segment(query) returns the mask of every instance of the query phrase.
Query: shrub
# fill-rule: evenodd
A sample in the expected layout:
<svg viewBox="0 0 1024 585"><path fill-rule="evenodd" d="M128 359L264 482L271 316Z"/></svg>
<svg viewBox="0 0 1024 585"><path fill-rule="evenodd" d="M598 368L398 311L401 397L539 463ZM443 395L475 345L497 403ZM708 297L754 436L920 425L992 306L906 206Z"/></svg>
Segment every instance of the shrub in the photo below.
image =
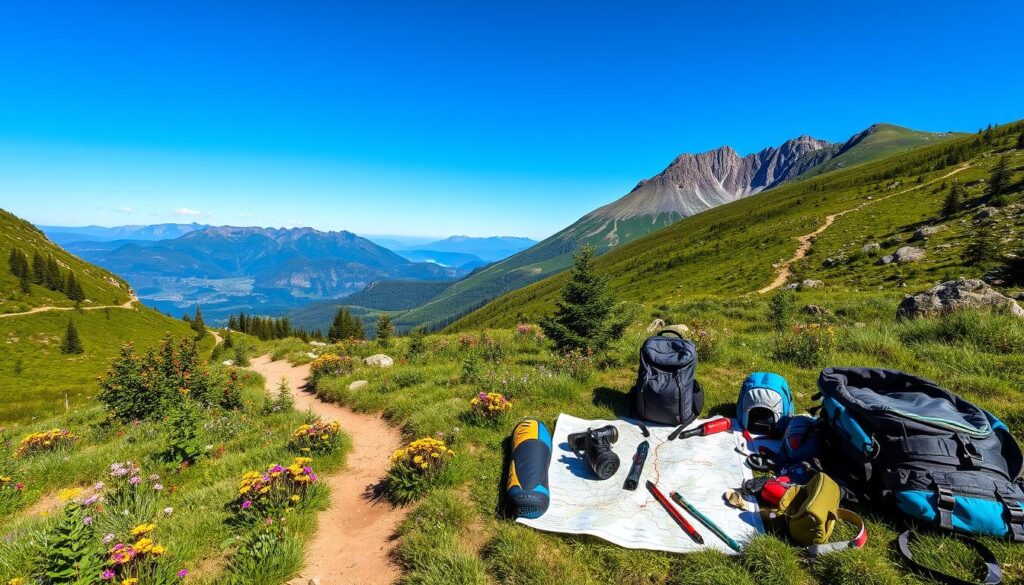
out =
<svg viewBox="0 0 1024 585"><path fill-rule="evenodd" d="M301 425L291 434L290 449L305 454L315 453L319 454L333 452L339 446L340 430L340 424L336 421L325 422L318 420L311 423Z"/></svg>
<svg viewBox="0 0 1024 585"><path fill-rule="evenodd" d="M419 384L426 380L426 376L423 372L412 370L403 370L395 373L392 377L392 381L400 388L405 388Z"/></svg>
<svg viewBox="0 0 1024 585"><path fill-rule="evenodd" d="M513 407L513 403L507 399L503 394L495 392L481 392L470 400L471 412L472 416L478 420L483 421L491 421L504 418L510 411Z"/></svg>
<svg viewBox="0 0 1024 585"><path fill-rule="evenodd" d="M101 378L99 398L106 406L111 415L123 421L144 420L161 416L170 404L177 402L183 396L188 396L207 406L215 383L213 378L199 358L194 339L184 338L175 346L173 337L169 335L164 337L158 348L150 350L140 358L130 343L122 346L119 356L112 362L110 370Z"/></svg>
<svg viewBox="0 0 1024 585"><path fill-rule="evenodd" d="M219 399L219 403L220 407L226 410L237 410L242 408L241 384L239 378L239 373L237 368L233 367L229 369L227 382L225 383Z"/></svg>
<svg viewBox="0 0 1024 585"><path fill-rule="evenodd" d="M580 350L571 350L559 357L555 365L555 371L560 374L566 374L578 382L585 382L592 376L594 369L594 363L592 355L589 351L585 353Z"/></svg>
<svg viewBox="0 0 1024 585"><path fill-rule="evenodd" d="M30 434L23 438L14 454L16 458L34 455L45 452L70 450L79 438L66 429L55 428L50 430Z"/></svg>
<svg viewBox="0 0 1024 585"><path fill-rule="evenodd" d="M463 362L460 377L460 381L467 384L480 382L483 373L479 358L475 352L470 352Z"/></svg>
<svg viewBox="0 0 1024 585"><path fill-rule="evenodd" d="M243 343L234 344L234 357L233 361L234 365L241 367L246 367L250 365L250 362L248 358L246 349Z"/></svg>
<svg viewBox="0 0 1024 585"><path fill-rule="evenodd" d="M288 467L277 464L270 465L265 473L250 471L243 475L239 488L239 495L236 501L240 520L247 523L269 517L278 517L287 510L301 503L309 487L317 481L317 476L308 464L312 461L309 457L295 457Z"/></svg>
<svg viewBox="0 0 1024 585"><path fill-rule="evenodd" d="M270 414L280 412L290 412L294 407L294 400L289 387L285 378L281 378L274 398L267 396L263 406L263 410L264 414Z"/></svg>
<svg viewBox="0 0 1024 585"><path fill-rule="evenodd" d="M387 478L388 495L393 502L403 504L409 503L420 497L432 486L443 480L449 463L454 457L454 453L443 440L426 437L412 442L407 447L398 450L391 456L391 465Z"/></svg>
<svg viewBox="0 0 1024 585"><path fill-rule="evenodd" d="M162 459L167 462L179 465L192 465L203 453L203 445L199 433L201 415L193 400L186 398L171 410L167 423L170 430L167 447L162 455Z"/></svg>
<svg viewBox="0 0 1024 585"><path fill-rule="evenodd" d="M425 338L426 336L422 328L418 328L409 333L409 338L407 352L407 356L410 360L421 356L427 353L427 346Z"/></svg>
<svg viewBox="0 0 1024 585"><path fill-rule="evenodd" d="M821 367L831 354L835 344L835 334L833 328L813 323L808 325L802 324L794 326L789 335L781 335L777 337L777 344L773 355L776 359L789 362L805 368Z"/></svg>
<svg viewBox="0 0 1024 585"><path fill-rule="evenodd" d="M535 324L520 323L516 325L515 333L518 339L520 338L538 342L544 340L544 336L543 332L539 326Z"/></svg>
<svg viewBox="0 0 1024 585"><path fill-rule="evenodd" d="M486 361L492 363L500 363L505 357L506 353L506 349L503 343L496 339L485 331L481 331L478 344L481 357Z"/></svg>
<svg viewBox="0 0 1024 585"><path fill-rule="evenodd" d="M611 336L611 315L615 302L608 290L608 282L606 277L597 273L594 265L596 253L592 246L584 245L573 255L574 265L558 300L555 313L540 320L540 325L546 335L560 352L575 350L592 352L604 350Z"/></svg>
<svg viewBox="0 0 1024 585"><path fill-rule="evenodd" d="M341 376L350 373L354 370L355 366L354 360L348 356L342 356L334 354L324 354L313 360L310 365L311 381L315 388L316 383L323 378Z"/></svg>
<svg viewBox="0 0 1024 585"><path fill-rule="evenodd" d="M769 303L767 314L767 319L773 326L776 331L783 332L790 324L795 308L795 302L793 290L786 288L780 288L772 297Z"/></svg>
<svg viewBox="0 0 1024 585"><path fill-rule="evenodd" d="M239 547L231 557L228 566L231 577L228 583L250 585L269 585L285 582L299 572L303 565L303 543L287 532L280 522L275 523L270 518L270 523L261 526L244 537Z"/></svg>

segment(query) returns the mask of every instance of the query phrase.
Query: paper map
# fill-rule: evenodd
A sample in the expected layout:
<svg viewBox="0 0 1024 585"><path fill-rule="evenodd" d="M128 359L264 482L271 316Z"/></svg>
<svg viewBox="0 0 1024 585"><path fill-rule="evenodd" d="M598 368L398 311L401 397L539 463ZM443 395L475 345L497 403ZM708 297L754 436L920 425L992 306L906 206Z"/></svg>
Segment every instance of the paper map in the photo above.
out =
<svg viewBox="0 0 1024 585"><path fill-rule="evenodd" d="M629 420L586 420L563 414L558 418L552 439L552 457L549 469L550 507L539 519L517 519L521 523L543 531L593 535L624 547L684 553L711 547L729 554L736 553L709 530L683 510L682 515L704 536L704 547L691 540L647 490L645 481L652 480L668 498L672 491L678 491L699 510L710 518L724 531L742 544L763 530L756 502L748 497L748 510L738 510L727 506L721 497L726 490L737 488L753 474L744 464L744 456L734 449L743 443L742 435L732 431L668 442L667 437L675 428L650 426L650 451L637 489L629 492L622 487L638 445L644 438L638 426ZM577 458L567 444L568 434L609 424L616 426L620 438L611 446L622 462L615 475L606 480L598 480L584 460ZM694 421L691 427L700 425L708 419Z"/></svg>

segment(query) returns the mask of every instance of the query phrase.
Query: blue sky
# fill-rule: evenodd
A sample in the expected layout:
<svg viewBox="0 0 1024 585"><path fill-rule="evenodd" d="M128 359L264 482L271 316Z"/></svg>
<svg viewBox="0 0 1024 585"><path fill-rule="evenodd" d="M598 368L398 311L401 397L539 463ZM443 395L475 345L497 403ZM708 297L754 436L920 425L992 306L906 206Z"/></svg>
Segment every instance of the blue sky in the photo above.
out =
<svg viewBox="0 0 1024 585"><path fill-rule="evenodd" d="M675 155L729 144L745 154L803 133L839 141L879 120L932 131L973 130L987 123L1024 119L1024 51L1018 38L1024 19L1023 3L722 2L606 3L596 2L186 2L18 3L0 2L0 205L39 224L117 224L191 220L232 225L302 225L367 233L545 236L628 191L640 179L660 171Z"/></svg>

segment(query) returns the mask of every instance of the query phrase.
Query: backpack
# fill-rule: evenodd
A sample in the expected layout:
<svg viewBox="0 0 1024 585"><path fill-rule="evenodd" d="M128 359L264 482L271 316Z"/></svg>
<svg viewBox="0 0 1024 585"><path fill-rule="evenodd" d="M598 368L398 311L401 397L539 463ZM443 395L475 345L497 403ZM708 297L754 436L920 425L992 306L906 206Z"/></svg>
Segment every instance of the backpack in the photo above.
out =
<svg viewBox="0 0 1024 585"><path fill-rule="evenodd" d="M837 483L824 473L817 473L804 485L793 485L785 491L777 505L777 516L784 520L791 538L805 547L812 558L831 552L852 548L862 548L867 540L867 532L863 520L856 514L840 507L841 501L841 491ZM828 543L833 531L839 521L846 521L859 529L853 540Z"/></svg>
<svg viewBox="0 0 1024 585"><path fill-rule="evenodd" d="M941 529L976 535L1006 536L1015 541L1024 541L1024 490L1019 480L1024 460L1021 450L1004 423L989 413L930 381L898 371L866 368L827 368L821 372L818 382L822 404L823 433L834 455L824 462L829 473L853 493L895 505L901 514Z"/></svg>
<svg viewBox="0 0 1024 585"><path fill-rule="evenodd" d="M763 372L756 372L749 375L742 384L737 402L737 418L741 427L758 434L766 434L773 431L780 422L794 414L794 406L792 394L786 380L778 374Z"/></svg>
<svg viewBox="0 0 1024 585"><path fill-rule="evenodd" d="M634 413L638 418L652 422L669 425L688 425L700 415L704 401L704 393L695 376L698 361L695 345L673 330L664 330L646 340L641 347L637 381L631 391L631 400Z"/></svg>

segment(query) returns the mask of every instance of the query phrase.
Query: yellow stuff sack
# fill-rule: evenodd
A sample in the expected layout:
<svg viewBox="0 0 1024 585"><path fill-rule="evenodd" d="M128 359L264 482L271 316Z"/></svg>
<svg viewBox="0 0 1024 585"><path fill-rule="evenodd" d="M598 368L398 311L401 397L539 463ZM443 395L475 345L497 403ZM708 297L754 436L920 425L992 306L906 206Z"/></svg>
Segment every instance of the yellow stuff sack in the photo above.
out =
<svg viewBox="0 0 1024 585"><path fill-rule="evenodd" d="M781 498L778 508L779 515L785 517L788 527L788 531L792 539L805 546L827 543L839 518L841 494L838 484L824 473L817 473L806 485L790 487Z"/></svg>

